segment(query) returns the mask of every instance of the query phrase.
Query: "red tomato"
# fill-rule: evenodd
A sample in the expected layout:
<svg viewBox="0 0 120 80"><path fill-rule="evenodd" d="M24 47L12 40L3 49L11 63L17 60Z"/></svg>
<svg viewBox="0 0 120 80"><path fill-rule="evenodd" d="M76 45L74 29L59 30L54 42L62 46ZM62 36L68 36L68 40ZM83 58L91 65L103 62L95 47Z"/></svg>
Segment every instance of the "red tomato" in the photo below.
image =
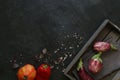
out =
<svg viewBox="0 0 120 80"><path fill-rule="evenodd" d="M49 66L46 64L42 64L38 67L37 71L37 75L36 80L49 80L51 74L51 70L50 66Z"/></svg>
<svg viewBox="0 0 120 80"><path fill-rule="evenodd" d="M33 65L29 64L27 64L25 65L19 69L17 74L18 78L18 80L34 80L36 76L36 71Z"/></svg>

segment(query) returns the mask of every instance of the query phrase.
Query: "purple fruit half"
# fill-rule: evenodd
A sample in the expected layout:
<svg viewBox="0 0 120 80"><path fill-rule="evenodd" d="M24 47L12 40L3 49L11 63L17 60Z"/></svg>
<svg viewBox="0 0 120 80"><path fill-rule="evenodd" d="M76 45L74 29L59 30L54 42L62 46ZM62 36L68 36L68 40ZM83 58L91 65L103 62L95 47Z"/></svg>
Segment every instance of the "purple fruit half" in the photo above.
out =
<svg viewBox="0 0 120 80"><path fill-rule="evenodd" d="M80 78L82 80L94 80L87 72L84 67L83 64L82 60L81 58L78 64L77 70Z"/></svg>
<svg viewBox="0 0 120 80"><path fill-rule="evenodd" d="M95 48L93 49L99 52L105 52L111 49L115 50L118 49L111 44L107 42L96 42L93 47Z"/></svg>
<svg viewBox="0 0 120 80"><path fill-rule="evenodd" d="M101 54L102 53L99 53L95 55L89 60L89 66L88 64L89 71L95 74L101 71L103 67L102 59L100 58Z"/></svg>

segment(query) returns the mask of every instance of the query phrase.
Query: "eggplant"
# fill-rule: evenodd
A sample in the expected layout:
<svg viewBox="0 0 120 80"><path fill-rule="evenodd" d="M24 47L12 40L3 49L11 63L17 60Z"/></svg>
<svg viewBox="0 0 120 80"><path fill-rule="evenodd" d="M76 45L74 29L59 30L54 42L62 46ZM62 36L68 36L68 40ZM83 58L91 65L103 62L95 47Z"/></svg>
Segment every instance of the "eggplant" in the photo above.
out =
<svg viewBox="0 0 120 80"><path fill-rule="evenodd" d="M94 80L87 72L84 67L83 64L82 60L81 58L78 64L77 70L80 78L82 79L80 80Z"/></svg>
<svg viewBox="0 0 120 80"><path fill-rule="evenodd" d="M117 48L111 44L107 42L96 42L93 47L95 51L96 50L98 52L105 52L111 49L113 50L117 50Z"/></svg>
<svg viewBox="0 0 120 80"><path fill-rule="evenodd" d="M89 61L88 67L90 72L92 72L94 74L98 73L102 70L103 66L102 59L100 57L102 53L100 51L99 53L93 56Z"/></svg>

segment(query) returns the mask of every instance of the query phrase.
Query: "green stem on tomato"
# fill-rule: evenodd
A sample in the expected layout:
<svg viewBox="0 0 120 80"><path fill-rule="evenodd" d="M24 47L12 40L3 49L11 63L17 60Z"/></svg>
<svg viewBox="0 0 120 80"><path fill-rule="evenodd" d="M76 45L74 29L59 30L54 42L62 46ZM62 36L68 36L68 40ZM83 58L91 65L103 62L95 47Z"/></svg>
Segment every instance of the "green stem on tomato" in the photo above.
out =
<svg viewBox="0 0 120 80"><path fill-rule="evenodd" d="M81 70L79 69L83 67L83 63L81 57L77 67L77 71Z"/></svg>
<svg viewBox="0 0 120 80"><path fill-rule="evenodd" d="M43 68L46 68L44 69L48 68L48 65L44 65Z"/></svg>
<svg viewBox="0 0 120 80"><path fill-rule="evenodd" d="M111 49L113 50L117 50L117 48L111 44L110 45Z"/></svg>
<svg viewBox="0 0 120 80"><path fill-rule="evenodd" d="M98 53L92 57L92 59L96 59L100 61L101 63L102 61L103 60L99 57L101 56L102 52L100 52Z"/></svg>
<svg viewBox="0 0 120 80"><path fill-rule="evenodd" d="M103 52L100 52L96 54L92 57L92 59L96 59L100 57L102 53Z"/></svg>
<svg viewBox="0 0 120 80"><path fill-rule="evenodd" d="M29 77L25 76L23 78L24 80L28 80L26 79Z"/></svg>

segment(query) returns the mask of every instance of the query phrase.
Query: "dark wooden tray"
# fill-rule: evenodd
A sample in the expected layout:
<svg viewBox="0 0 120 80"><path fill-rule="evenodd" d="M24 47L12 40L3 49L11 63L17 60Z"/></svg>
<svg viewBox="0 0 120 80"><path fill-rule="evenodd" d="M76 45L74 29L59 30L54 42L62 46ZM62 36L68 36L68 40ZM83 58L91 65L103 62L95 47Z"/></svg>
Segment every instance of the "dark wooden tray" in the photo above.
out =
<svg viewBox="0 0 120 80"><path fill-rule="evenodd" d="M120 80L120 69L113 78L112 80Z"/></svg>
<svg viewBox="0 0 120 80"><path fill-rule="evenodd" d="M108 19L104 21L93 35L84 46L81 50L75 57L70 64L69 64L64 73L66 76L72 80L80 80L78 77L77 79L78 75L76 73L76 68L80 57L82 57L84 64L85 67L89 74L94 77L95 80L99 80L106 76L114 71L119 69L120 67L120 48L119 50L120 44L120 28L118 27L110 21ZM95 75L91 74L88 69L88 60L97 52L93 51L93 46L94 42L96 42L97 41L104 41L109 42L116 46L117 48L118 46L118 50L116 51L109 51L105 53L101 56L103 61L104 66L103 70L99 73Z"/></svg>

